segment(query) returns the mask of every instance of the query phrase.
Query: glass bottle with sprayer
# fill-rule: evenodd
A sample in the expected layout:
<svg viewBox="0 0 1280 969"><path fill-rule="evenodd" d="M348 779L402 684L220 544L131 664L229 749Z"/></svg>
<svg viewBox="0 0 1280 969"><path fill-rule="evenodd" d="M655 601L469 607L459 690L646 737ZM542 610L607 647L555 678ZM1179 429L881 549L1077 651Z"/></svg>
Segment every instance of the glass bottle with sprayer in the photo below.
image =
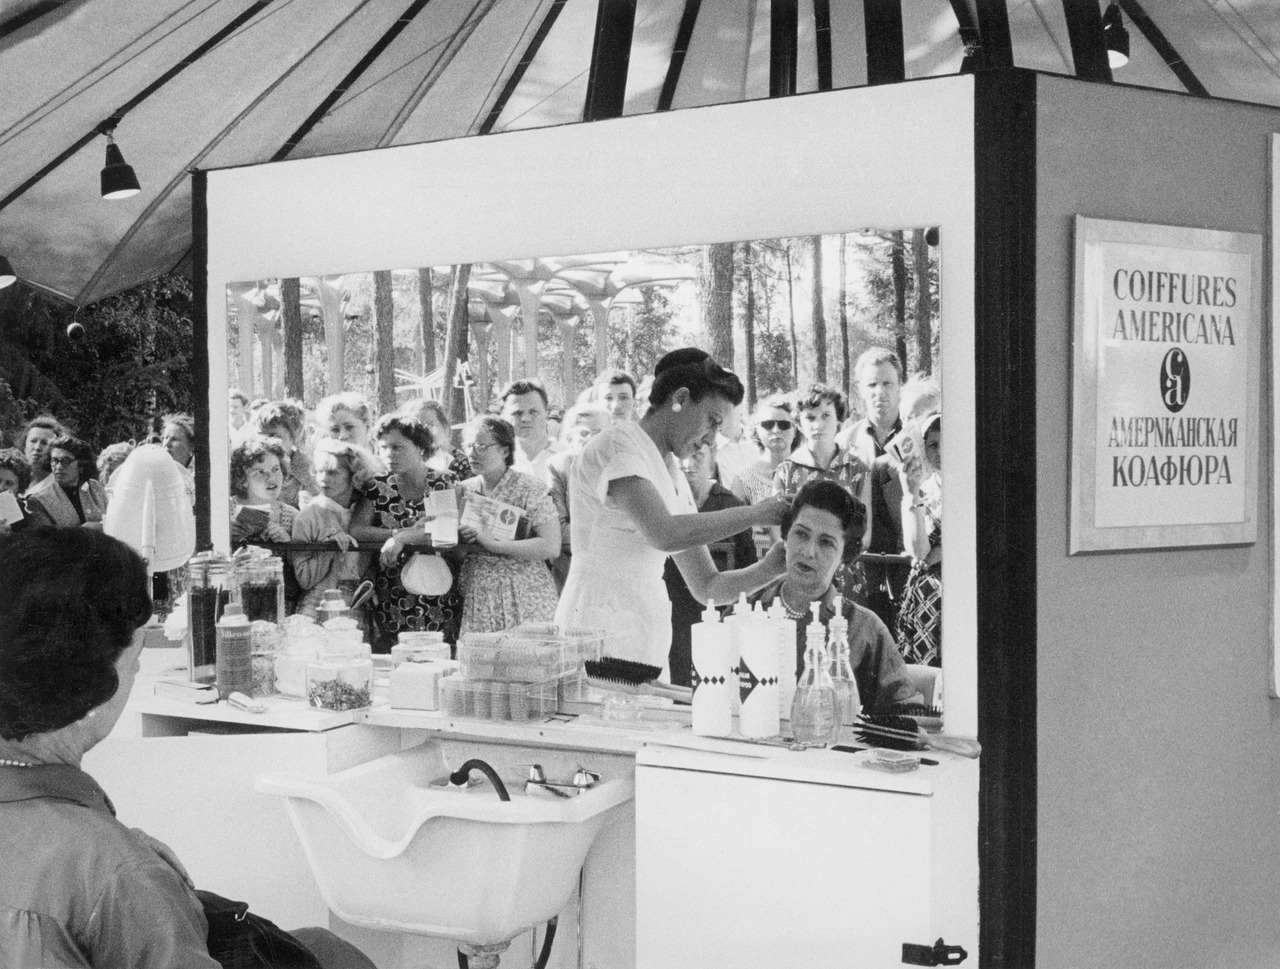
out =
<svg viewBox="0 0 1280 969"><path fill-rule="evenodd" d="M848 623L843 611L843 600L837 596L836 612L829 625L829 651L831 658L831 675L837 698L838 725L852 726L861 709L860 693L849 656Z"/></svg>
<svg viewBox="0 0 1280 969"><path fill-rule="evenodd" d="M794 695L790 720L792 733L796 741L809 744L824 745L833 739L839 726L836 692L829 671L829 662L825 646L826 631L819 618L819 601L812 602L812 619L806 631L805 665Z"/></svg>

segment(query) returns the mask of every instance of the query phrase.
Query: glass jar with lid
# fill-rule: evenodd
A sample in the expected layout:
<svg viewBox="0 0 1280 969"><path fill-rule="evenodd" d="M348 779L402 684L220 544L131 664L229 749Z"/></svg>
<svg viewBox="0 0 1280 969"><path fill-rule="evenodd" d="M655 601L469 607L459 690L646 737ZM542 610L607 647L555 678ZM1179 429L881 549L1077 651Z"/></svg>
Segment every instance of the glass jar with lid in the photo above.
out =
<svg viewBox="0 0 1280 969"><path fill-rule="evenodd" d="M194 556L189 560L187 584L188 598L186 644L188 653L190 677L193 681L212 682L215 676L216 624L221 619L224 608L234 597L235 583L230 559L215 551L205 551Z"/></svg>
<svg viewBox="0 0 1280 969"><path fill-rule="evenodd" d="M308 665L317 660L326 643L325 631L306 616L295 615L287 618L281 625L283 632L283 645L274 662L275 678L275 689L279 694L300 698L306 698L305 672Z"/></svg>
<svg viewBox="0 0 1280 969"><path fill-rule="evenodd" d="M373 664L369 644L350 641L335 642L331 640L320 652L318 658L306 667L306 697L311 706L328 710L343 711L368 707L372 704Z"/></svg>
<svg viewBox="0 0 1280 969"><path fill-rule="evenodd" d="M235 575L242 607L250 621L262 620L278 623L285 619L285 606L283 560L264 549L248 545L235 554Z"/></svg>

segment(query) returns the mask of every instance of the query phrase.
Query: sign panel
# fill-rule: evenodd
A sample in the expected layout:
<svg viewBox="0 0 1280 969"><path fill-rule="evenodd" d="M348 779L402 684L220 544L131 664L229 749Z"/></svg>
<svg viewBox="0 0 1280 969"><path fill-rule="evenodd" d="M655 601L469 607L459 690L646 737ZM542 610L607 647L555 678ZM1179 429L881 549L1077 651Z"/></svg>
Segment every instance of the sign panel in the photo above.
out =
<svg viewBox="0 0 1280 969"><path fill-rule="evenodd" d="M1256 486L1260 327L1261 237L1249 234L1098 220L1076 217L1072 466L1070 552L1242 543L1256 540Z"/></svg>

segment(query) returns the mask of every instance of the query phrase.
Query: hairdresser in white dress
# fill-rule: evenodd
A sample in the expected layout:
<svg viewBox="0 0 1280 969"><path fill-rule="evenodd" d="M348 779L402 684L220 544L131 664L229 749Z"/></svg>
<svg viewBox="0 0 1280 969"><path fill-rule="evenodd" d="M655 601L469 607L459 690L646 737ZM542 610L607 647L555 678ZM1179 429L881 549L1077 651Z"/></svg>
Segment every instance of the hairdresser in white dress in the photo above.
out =
<svg viewBox="0 0 1280 969"><path fill-rule="evenodd" d="M730 572L718 573L706 546L754 526L779 524L789 505L789 496L778 495L754 505L700 514L679 465L702 441L711 442L745 394L740 380L698 348L684 348L664 355L656 366L648 410L640 422L621 421L591 440L574 465L569 492L573 560L555 618L563 627L603 627L609 633L606 654L662 667L664 681L671 635L670 604L662 576L665 557L672 555L695 598L726 603L766 585L785 571L785 552L780 542L752 567Z"/></svg>

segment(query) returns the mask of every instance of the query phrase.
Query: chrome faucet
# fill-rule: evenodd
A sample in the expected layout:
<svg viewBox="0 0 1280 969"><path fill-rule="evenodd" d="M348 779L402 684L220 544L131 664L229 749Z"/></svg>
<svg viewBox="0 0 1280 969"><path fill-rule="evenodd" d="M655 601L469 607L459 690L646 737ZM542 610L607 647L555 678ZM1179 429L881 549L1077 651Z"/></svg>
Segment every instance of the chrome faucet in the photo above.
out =
<svg viewBox="0 0 1280 969"><path fill-rule="evenodd" d="M570 781L554 781L548 780L541 765L533 764L528 766L528 773L524 788L526 794L559 798L576 796L600 781L601 774L581 767L576 771Z"/></svg>

